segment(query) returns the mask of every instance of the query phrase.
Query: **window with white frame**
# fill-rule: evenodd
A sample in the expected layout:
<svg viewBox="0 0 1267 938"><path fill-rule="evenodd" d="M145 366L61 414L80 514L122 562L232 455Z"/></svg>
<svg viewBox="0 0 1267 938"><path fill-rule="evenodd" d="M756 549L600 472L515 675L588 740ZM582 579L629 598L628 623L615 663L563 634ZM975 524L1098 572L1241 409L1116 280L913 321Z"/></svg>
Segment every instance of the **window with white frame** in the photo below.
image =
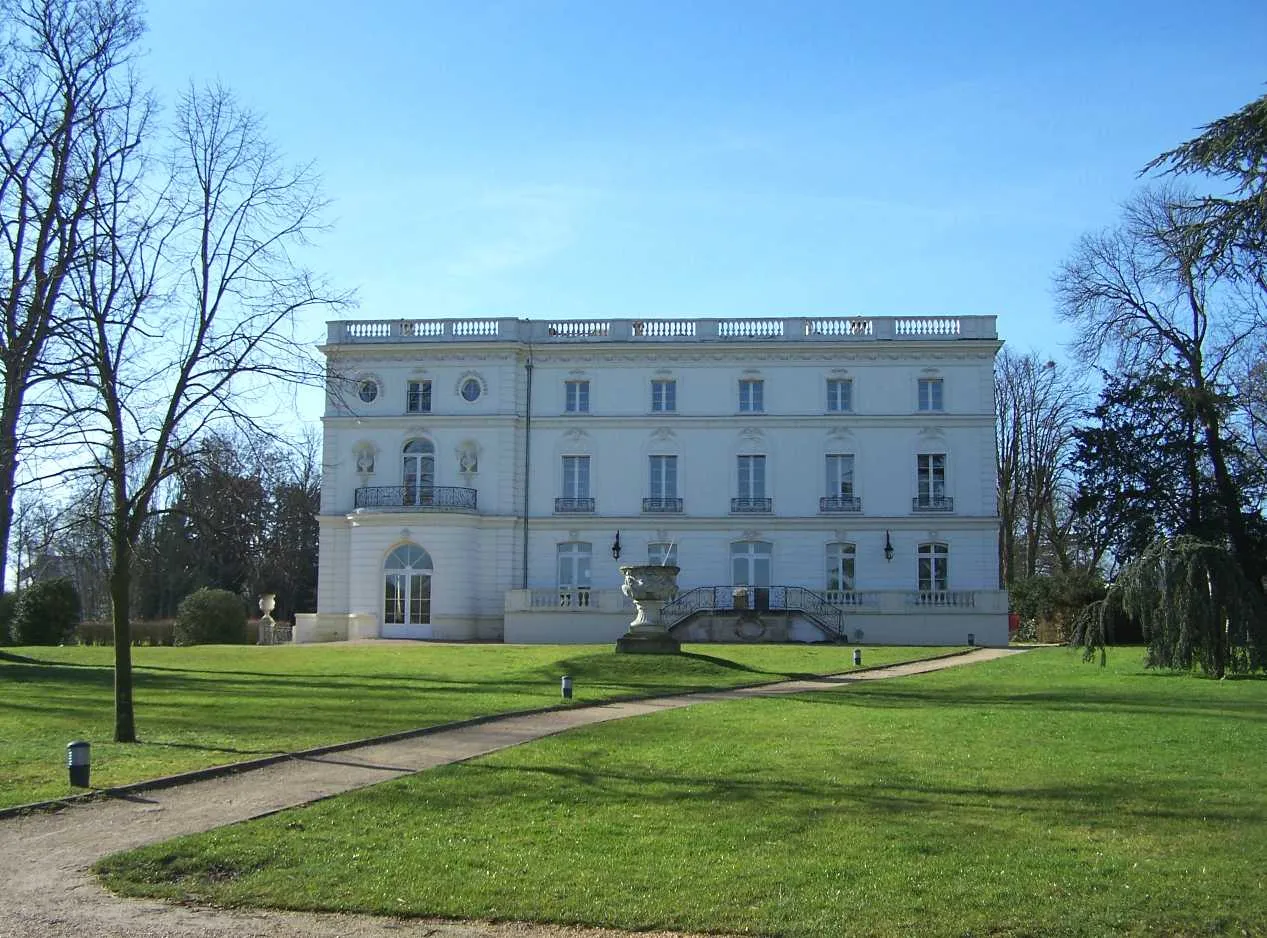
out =
<svg viewBox="0 0 1267 938"><path fill-rule="evenodd" d="M924 595L920 598L936 602L937 595L948 590L948 545L941 543L925 543L918 546L918 590Z"/></svg>
<svg viewBox="0 0 1267 938"><path fill-rule="evenodd" d="M919 378L918 383L918 411L937 412L943 411L943 380L939 378Z"/></svg>
<svg viewBox="0 0 1267 938"><path fill-rule="evenodd" d="M662 412L667 413L676 411L676 381L672 379L656 379L651 382L651 411L656 412Z"/></svg>
<svg viewBox="0 0 1267 938"><path fill-rule="evenodd" d="M827 454L826 459L826 496L836 498L853 499L855 495L854 486L854 454Z"/></svg>
<svg viewBox="0 0 1267 938"><path fill-rule="evenodd" d="M424 505L433 504L435 493L435 446L430 440L416 439L407 442L402 449L402 474L403 490L402 497L405 505Z"/></svg>
<svg viewBox="0 0 1267 938"><path fill-rule="evenodd" d="M745 586L766 587L770 586L772 575L772 543L762 541L742 541L731 543L732 579L732 586Z"/></svg>
<svg viewBox="0 0 1267 938"><path fill-rule="evenodd" d="M659 565L678 565L678 554L676 542L649 542L648 547L648 563Z"/></svg>
<svg viewBox="0 0 1267 938"><path fill-rule="evenodd" d="M763 379L742 379L739 383L739 412L760 412L764 411L763 396Z"/></svg>
<svg viewBox="0 0 1267 938"><path fill-rule="evenodd" d="M569 413L588 413L590 409L590 382L586 380L567 380L565 384L565 410Z"/></svg>
<svg viewBox="0 0 1267 938"><path fill-rule="evenodd" d="M668 511L679 511L677 469L678 459L677 455L650 455L649 460L649 497L645 506L645 510Z"/></svg>
<svg viewBox="0 0 1267 938"><path fill-rule="evenodd" d="M588 607L590 602L592 545L587 542L565 542L557 545L557 579L560 607Z"/></svg>
<svg viewBox="0 0 1267 938"><path fill-rule="evenodd" d="M852 411L852 379L833 378L827 380L827 411L832 412L847 412Z"/></svg>
<svg viewBox="0 0 1267 938"><path fill-rule="evenodd" d="M432 409L432 382L428 380L412 380L407 383L407 404L406 409L408 413L430 413Z"/></svg>
<svg viewBox="0 0 1267 938"><path fill-rule="evenodd" d="M856 549L854 543L834 542L826 545L826 587L829 601L839 604L852 601L852 596L842 594L852 594L855 589L855 567Z"/></svg>
<svg viewBox="0 0 1267 938"><path fill-rule="evenodd" d="M586 499L590 497L590 457L586 455L562 456L563 484L562 496L567 499Z"/></svg>
<svg viewBox="0 0 1267 938"><path fill-rule="evenodd" d="M742 455L737 457L738 481L738 488L737 492L740 499L762 499L766 497L766 480L765 463L766 457L762 455Z"/></svg>
<svg viewBox="0 0 1267 938"><path fill-rule="evenodd" d="M949 507L949 501L946 495L946 455L942 453L926 453L917 455L917 493L915 507L925 509L944 509Z"/></svg>

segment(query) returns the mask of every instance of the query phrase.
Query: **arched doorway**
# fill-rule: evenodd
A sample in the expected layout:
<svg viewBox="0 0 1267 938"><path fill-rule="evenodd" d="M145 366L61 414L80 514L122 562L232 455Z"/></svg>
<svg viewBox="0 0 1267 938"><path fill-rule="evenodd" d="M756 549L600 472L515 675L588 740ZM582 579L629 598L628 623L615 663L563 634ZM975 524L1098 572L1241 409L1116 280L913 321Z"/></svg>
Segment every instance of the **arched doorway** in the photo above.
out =
<svg viewBox="0 0 1267 938"><path fill-rule="evenodd" d="M411 543L398 546L389 553L384 562L384 593L382 638L430 638L432 634L431 619L431 584L433 565L429 554L419 546Z"/></svg>

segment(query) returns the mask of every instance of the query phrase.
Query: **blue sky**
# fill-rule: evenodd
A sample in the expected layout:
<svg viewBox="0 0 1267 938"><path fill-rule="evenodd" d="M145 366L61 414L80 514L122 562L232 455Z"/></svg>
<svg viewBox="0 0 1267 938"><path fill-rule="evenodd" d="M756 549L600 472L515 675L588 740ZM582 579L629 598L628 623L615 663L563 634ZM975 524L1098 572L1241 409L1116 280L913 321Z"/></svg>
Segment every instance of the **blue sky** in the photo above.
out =
<svg viewBox="0 0 1267 938"><path fill-rule="evenodd" d="M994 314L1008 343L1056 357L1069 332L1054 319L1050 277L1081 233L1113 222L1117 204L1142 184L1136 173L1153 156L1267 91L1267 2L944 3L750 2L746 0L475 0L339 3L322 0L153 0L144 74L168 104L187 82L223 82L264 119L269 135L290 159L317 161L336 225L306 260L359 295L358 318Z"/></svg>

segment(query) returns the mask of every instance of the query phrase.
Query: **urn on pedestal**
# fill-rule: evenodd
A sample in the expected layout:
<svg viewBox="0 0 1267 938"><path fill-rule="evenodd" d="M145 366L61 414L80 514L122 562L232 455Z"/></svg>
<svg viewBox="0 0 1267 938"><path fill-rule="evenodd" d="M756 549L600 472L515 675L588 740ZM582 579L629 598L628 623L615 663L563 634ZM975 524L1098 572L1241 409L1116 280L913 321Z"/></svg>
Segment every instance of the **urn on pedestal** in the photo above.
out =
<svg viewBox="0 0 1267 938"><path fill-rule="evenodd" d="M621 591L633 601L637 613L627 633L616 642L617 653L644 653L675 654L680 652L680 643L670 635L660 622L660 609L677 596L677 578L680 568L675 565L644 564L640 565L622 565L619 569L625 579Z"/></svg>

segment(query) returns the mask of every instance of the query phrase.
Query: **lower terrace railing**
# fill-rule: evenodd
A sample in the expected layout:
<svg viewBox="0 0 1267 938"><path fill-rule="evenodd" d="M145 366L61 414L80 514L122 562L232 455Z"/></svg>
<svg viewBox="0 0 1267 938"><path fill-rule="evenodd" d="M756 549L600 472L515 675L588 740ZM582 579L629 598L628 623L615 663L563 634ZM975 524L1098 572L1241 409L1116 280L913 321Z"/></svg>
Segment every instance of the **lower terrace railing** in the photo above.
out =
<svg viewBox="0 0 1267 938"><path fill-rule="evenodd" d="M773 611L802 613L814 621L827 632L837 637L844 637L844 612L841 607L829 601L827 597L808 588L795 586L708 586L686 591L663 607L660 614L660 622L669 629L700 612L756 612Z"/></svg>
<svg viewBox="0 0 1267 938"><path fill-rule="evenodd" d="M358 488L354 494L355 508L477 512L477 490L472 488L445 486L402 486L375 486Z"/></svg>

